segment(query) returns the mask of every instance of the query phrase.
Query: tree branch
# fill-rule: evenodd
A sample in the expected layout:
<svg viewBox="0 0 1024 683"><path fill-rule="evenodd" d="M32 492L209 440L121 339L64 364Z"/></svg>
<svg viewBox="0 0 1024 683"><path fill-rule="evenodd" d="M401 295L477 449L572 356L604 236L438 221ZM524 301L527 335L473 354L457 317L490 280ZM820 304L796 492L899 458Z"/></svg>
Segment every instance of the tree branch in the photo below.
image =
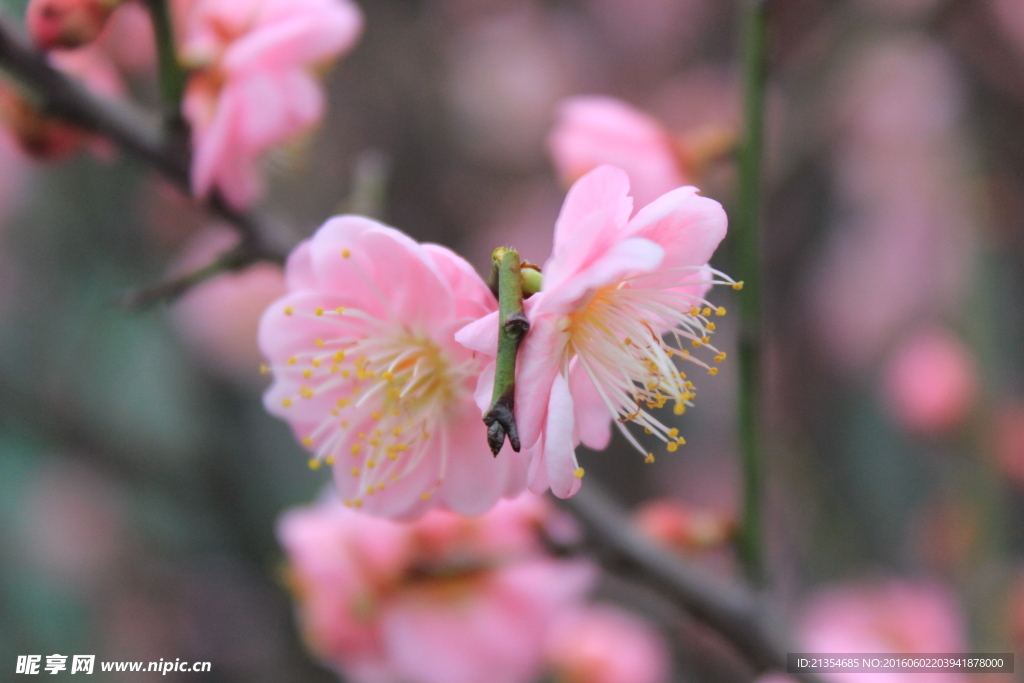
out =
<svg viewBox="0 0 1024 683"><path fill-rule="evenodd" d="M99 97L79 82L51 66L44 55L31 46L11 24L9 18L0 15L0 68L6 71L36 97L42 112L101 135L152 167L185 192L190 192L190 159L187 147L179 144L165 134L155 117L128 104ZM233 224L241 234L252 261L261 260L283 262L296 240L284 227L252 212L241 212L230 207L217 195L203 203L209 211Z"/></svg>
<svg viewBox="0 0 1024 683"><path fill-rule="evenodd" d="M787 641L776 634L784 632L779 619L769 614L765 606L750 590L739 584L730 585L712 577L649 540L634 526L621 506L595 482L589 481L573 498L557 501L580 520L589 534L591 541L623 567L639 575L645 584L655 587L673 600L695 618L718 632L740 652L758 672L786 670ZM805 674L792 674L805 683L817 683L817 678Z"/></svg>

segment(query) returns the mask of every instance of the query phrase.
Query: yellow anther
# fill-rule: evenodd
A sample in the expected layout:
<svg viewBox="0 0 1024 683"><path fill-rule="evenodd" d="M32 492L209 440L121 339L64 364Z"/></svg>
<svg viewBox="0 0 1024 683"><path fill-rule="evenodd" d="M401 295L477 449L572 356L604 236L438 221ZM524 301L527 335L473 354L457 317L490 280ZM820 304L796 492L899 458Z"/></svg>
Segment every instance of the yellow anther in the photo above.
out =
<svg viewBox="0 0 1024 683"><path fill-rule="evenodd" d="M430 499L431 495L432 494L429 491L425 492L421 495L421 499L425 501Z"/></svg>
<svg viewBox="0 0 1024 683"><path fill-rule="evenodd" d="M322 316L324 312L324 308L317 306L314 311L316 316Z"/></svg>
<svg viewBox="0 0 1024 683"><path fill-rule="evenodd" d="M300 388L300 393L303 397L308 399L314 397L314 393L308 386L304 386Z"/></svg>
<svg viewBox="0 0 1024 683"><path fill-rule="evenodd" d="M352 502L353 507L360 508L363 506L363 502L361 499L357 499Z"/></svg>
<svg viewBox="0 0 1024 683"><path fill-rule="evenodd" d="M290 365L294 365L298 362L296 357L292 356L287 360L287 364Z"/></svg>
<svg viewBox="0 0 1024 683"><path fill-rule="evenodd" d="M723 307L718 307L715 312L717 316L725 316L726 314L726 309Z"/></svg>
<svg viewBox="0 0 1024 683"><path fill-rule="evenodd" d="M383 491L387 485L383 482L377 484L377 488L379 491Z"/></svg>
<svg viewBox="0 0 1024 683"><path fill-rule="evenodd" d="M578 467L574 472L574 477L581 480L585 473L584 468L580 467Z"/></svg>
<svg viewBox="0 0 1024 683"><path fill-rule="evenodd" d="M308 465L311 470L317 470L320 466L320 461L315 458L311 458L308 462Z"/></svg>
<svg viewBox="0 0 1024 683"><path fill-rule="evenodd" d="M332 408L330 412L331 415L336 417L340 415L340 411L336 408Z"/></svg>
<svg viewBox="0 0 1024 683"><path fill-rule="evenodd" d="M351 256L351 252L349 248L344 248L341 253L342 258L348 258Z"/></svg>
<svg viewBox="0 0 1024 683"><path fill-rule="evenodd" d="M726 355L723 351L713 359L717 362L721 362L725 360L726 359Z"/></svg>
<svg viewBox="0 0 1024 683"><path fill-rule="evenodd" d="M380 376L385 380L389 380L393 379L394 375L390 371L386 371Z"/></svg>
<svg viewBox="0 0 1024 683"><path fill-rule="evenodd" d="M718 372L719 368L715 367L711 367L708 371L708 374L713 376L718 374Z"/></svg>
<svg viewBox="0 0 1024 683"><path fill-rule="evenodd" d="M692 381L687 380L684 384L684 387L688 389L693 389L694 385Z"/></svg>
<svg viewBox="0 0 1024 683"><path fill-rule="evenodd" d="M375 447L379 445L380 441L376 438L370 438L368 442L370 445Z"/></svg>
<svg viewBox="0 0 1024 683"><path fill-rule="evenodd" d="M679 437L676 441L679 445L685 445L686 443L685 439L683 437Z"/></svg>
<svg viewBox="0 0 1024 683"><path fill-rule="evenodd" d="M709 307L704 307L701 312L703 316L707 316L711 314L711 308Z"/></svg>
<svg viewBox="0 0 1024 683"><path fill-rule="evenodd" d="M400 435L402 428L400 427L395 427L395 428L391 430L392 435L396 437Z"/></svg>
<svg viewBox="0 0 1024 683"><path fill-rule="evenodd" d="M686 407L683 403L676 403L674 407L673 411L675 415L681 415L685 413Z"/></svg>
<svg viewBox="0 0 1024 683"><path fill-rule="evenodd" d="M332 364L329 369L330 373L335 374L339 371L340 367L336 364Z"/></svg>
<svg viewBox="0 0 1024 683"><path fill-rule="evenodd" d="M666 446L666 449L670 452L674 452L676 451L678 447L677 443L673 442L669 442Z"/></svg>
<svg viewBox="0 0 1024 683"><path fill-rule="evenodd" d="M334 456L327 456L325 459L325 463L328 465L334 465L336 461L336 460Z"/></svg>
<svg viewBox="0 0 1024 683"><path fill-rule="evenodd" d="M393 451L389 451L387 457L391 460L397 460L398 456L398 454L397 453Z"/></svg>
<svg viewBox="0 0 1024 683"><path fill-rule="evenodd" d="M628 345L632 344L632 342L631 338L627 337L628 338L625 338L623 343L628 346Z"/></svg>
<svg viewBox="0 0 1024 683"><path fill-rule="evenodd" d="M260 373L260 374L265 375L269 373L269 367L265 364L261 364L259 369Z"/></svg>
<svg viewBox="0 0 1024 683"><path fill-rule="evenodd" d="M710 342L710 338L707 336L705 336L701 338L701 341L705 344L711 343Z"/></svg>
<svg viewBox="0 0 1024 683"><path fill-rule="evenodd" d="M362 449L362 444L356 443L352 445L350 450L352 455L356 456L360 453Z"/></svg>
<svg viewBox="0 0 1024 683"><path fill-rule="evenodd" d="M293 401L289 398L284 398L282 401L282 406L286 408L291 406Z"/></svg>
<svg viewBox="0 0 1024 683"><path fill-rule="evenodd" d="M337 407L341 408L345 407L351 403L351 400L346 398L340 398L342 399L338 399L336 403Z"/></svg>
<svg viewBox="0 0 1024 683"><path fill-rule="evenodd" d="M285 315L290 316L293 314L294 310L292 306L286 306L283 311Z"/></svg>
<svg viewBox="0 0 1024 683"><path fill-rule="evenodd" d="M303 377L309 379L307 378L311 378L312 374L312 370L308 369L307 369L303 371Z"/></svg>
<svg viewBox="0 0 1024 683"><path fill-rule="evenodd" d="M349 378L351 374L349 370L347 369L343 369L342 372L342 377L347 379L348 378Z"/></svg>
<svg viewBox="0 0 1024 683"><path fill-rule="evenodd" d="M340 315L344 313L345 309L345 308L340 306L335 309L335 312Z"/></svg>
<svg viewBox="0 0 1024 683"><path fill-rule="evenodd" d="M738 291L743 289L744 283L743 281L740 281L733 284L732 287L734 290Z"/></svg>
<svg viewBox="0 0 1024 683"><path fill-rule="evenodd" d="M695 348L699 348L701 345L701 340L696 340L696 339L692 341L692 346Z"/></svg>
<svg viewBox="0 0 1024 683"><path fill-rule="evenodd" d="M694 306L689 310L690 315L695 316L699 314L700 310L698 307Z"/></svg>
<svg viewBox="0 0 1024 683"><path fill-rule="evenodd" d="M310 437L304 437L301 442L304 446L309 447L313 445L313 439Z"/></svg>
<svg viewBox="0 0 1024 683"><path fill-rule="evenodd" d="M350 471L351 475L355 477L356 477L360 476L361 472L361 470L357 467L353 467Z"/></svg>
<svg viewBox="0 0 1024 683"><path fill-rule="evenodd" d="M655 458L653 454L654 453L648 453L645 457L644 462L648 464L655 462Z"/></svg>
<svg viewBox="0 0 1024 683"><path fill-rule="evenodd" d="M383 434L382 433L380 429L376 429L372 432L375 437L379 437Z"/></svg>
<svg viewBox="0 0 1024 683"><path fill-rule="evenodd" d="M366 437L366 433L364 432L359 432L357 436L358 436L359 439L365 439Z"/></svg>
<svg viewBox="0 0 1024 683"><path fill-rule="evenodd" d="M710 331L715 331L716 327L715 323L711 322L707 322L706 329Z"/></svg>
<svg viewBox="0 0 1024 683"><path fill-rule="evenodd" d="M317 358L313 358L310 362L313 367L320 367L322 364L322 360Z"/></svg>
<svg viewBox="0 0 1024 683"><path fill-rule="evenodd" d="M366 462L366 466L369 468L372 468L376 466L376 461L371 459Z"/></svg>
<svg viewBox="0 0 1024 683"><path fill-rule="evenodd" d="M674 438L678 436L680 431L676 428L671 428L668 432L668 436L672 438Z"/></svg>
<svg viewBox="0 0 1024 683"><path fill-rule="evenodd" d="M323 347L324 343L322 339L319 338L315 339L315 346L319 347Z"/></svg>
<svg viewBox="0 0 1024 683"><path fill-rule="evenodd" d="M334 360L336 363L340 363L344 360L345 356L344 351L340 350L334 354Z"/></svg>
<svg viewBox="0 0 1024 683"><path fill-rule="evenodd" d="M375 411L371 413L371 418L374 420L379 420L382 418L382 414L378 411Z"/></svg>
<svg viewBox="0 0 1024 683"><path fill-rule="evenodd" d="M651 429L645 427L644 430L645 434L651 434L653 433Z"/></svg>

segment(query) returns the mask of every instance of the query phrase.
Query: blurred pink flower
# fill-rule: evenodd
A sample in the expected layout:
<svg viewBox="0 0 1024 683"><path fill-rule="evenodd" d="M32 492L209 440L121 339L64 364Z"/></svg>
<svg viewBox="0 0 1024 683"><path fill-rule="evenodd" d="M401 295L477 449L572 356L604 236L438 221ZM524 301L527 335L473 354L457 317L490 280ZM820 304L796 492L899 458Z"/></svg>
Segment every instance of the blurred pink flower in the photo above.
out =
<svg viewBox="0 0 1024 683"><path fill-rule="evenodd" d="M263 401L268 411L288 421L303 444L315 454L313 463L335 463L335 483L347 503L384 516L414 516L435 504L466 514L481 514L501 497L519 494L525 486L525 459L508 448L496 458L489 453L485 429L472 394L484 362L454 340L455 330L497 308L493 295L472 268L453 252L436 245L420 245L398 231L365 218L346 216L332 219L291 254L286 267L288 294L265 311L258 338L275 378Z"/></svg>
<svg viewBox="0 0 1024 683"><path fill-rule="evenodd" d="M569 497L578 490L583 473L573 451L580 441L591 448L604 449L610 438L609 420L613 417L625 436L650 462L654 458L621 423L631 421L653 433L673 452L681 442L677 429L665 426L643 407L657 408L672 400L679 415L695 396L693 385L675 366L674 357L686 359L716 375L717 370L689 355L689 351L665 343L661 335L670 333L678 346L684 338L697 347L708 346L720 361L725 356L708 343L716 325L708 319L713 309L703 297L713 283L730 281L706 265L726 231L727 218L719 203L699 196L693 186L675 189L639 211L633 220L628 175L620 169L603 165L583 177L570 189L555 227L553 253L544 266L543 290L525 302L531 327L519 355L515 403L521 443L531 450L530 490L539 493L549 488L559 497ZM497 311L460 330L455 338L473 350L493 356L496 352L497 318ZM489 403L494 372L492 366L481 375L476 401L485 411Z"/></svg>
<svg viewBox="0 0 1024 683"><path fill-rule="evenodd" d="M240 271L221 274L193 288L177 301L171 310L172 318L183 340L211 373L253 384L259 381L258 369L262 357L256 339L260 317L270 303L284 295L286 291L284 277L279 267L266 263L258 263ZM173 271L183 274L205 266L237 244L238 235L228 228L219 227L205 230L189 242Z"/></svg>
<svg viewBox="0 0 1024 683"><path fill-rule="evenodd" d="M954 595L941 586L932 583L889 580L870 583L840 585L823 589L814 594L805 607L799 623L799 640L803 651L821 653L885 653L904 654L965 652L966 642L960 612ZM938 673L918 674L904 673L882 674L872 672L823 675L826 680L850 683L966 683L966 676L954 673Z"/></svg>
<svg viewBox="0 0 1024 683"><path fill-rule="evenodd" d="M700 551L720 546L731 538L735 529L735 521L732 517L710 509L693 507L676 500L663 499L651 501L640 507L634 515L637 526L654 540L667 547L683 551Z"/></svg>
<svg viewBox="0 0 1024 683"><path fill-rule="evenodd" d="M580 608L566 613L554 624L547 648L549 666L553 671L554 679L566 683L661 683L667 680L670 668L670 659L666 642L651 625L629 612L606 604Z"/></svg>
<svg viewBox="0 0 1024 683"><path fill-rule="evenodd" d="M988 7L994 16L995 24L1011 42L1014 48L1024 57L1024 8L1018 0L988 0Z"/></svg>
<svg viewBox="0 0 1024 683"><path fill-rule="evenodd" d="M1024 486L1024 403L1017 401L1001 407L994 414L994 433L993 437L996 462L1003 473L1015 481L1018 486Z"/></svg>
<svg viewBox="0 0 1024 683"><path fill-rule="evenodd" d="M150 14L142 4L137 2L124 2L111 13L105 29L96 41L123 73L129 76L144 76L153 74L156 64L156 47ZM171 3L176 9L178 3Z"/></svg>
<svg viewBox="0 0 1024 683"><path fill-rule="evenodd" d="M540 673L545 637L554 618L582 599L593 581L592 567L582 561L557 561L544 555L537 531L553 513L544 500L525 494L517 499L501 502L480 518L467 518L434 509L412 524L401 524L362 515L330 499L310 507L290 511L279 521L278 534L289 558L289 577L298 605L298 615L307 643L318 657L356 683L373 683L400 680L410 683L529 683Z"/></svg>
<svg viewBox="0 0 1024 683"><path fill-rule="evenodd" d="M56 48L75 48L94 41L102 31L112 10L124 0L30 0L26 8L26 23L29 34L36 45L45 50Z"/></svg>
<svg viewBox="0 0 1024 683"><path fill-rule="evenodd" d="M195 70L188 83L183 110L192 127L194 150L192 173L193 192L201 197L218 190L230 204L241 208L254 202L263 190L256 166L261 154L310 128L324 115L324 95L313 73L315 68L334 59L354 46L362 30L362 14L350 0L198 0L188 13L182 50L183 61Z"/></svg>
<svg viewBox="0 0 1024 683"><path fill-rule="evenodd" d="M887 400L899 422L908 430L928 434L938 434L949 430L963 423L973 406L978 389L977 373L974 360L959 338L949 331L941 328L927 328L916 332L899 345L885 368L884 385Z"/></svg>
<svg viewBox="0 0 1024 683"><path fill-rule="evenodd" d="M557 120L548 140L552 161L561 180L567 186L598 166L608 164L620 167L629 175L632 192L638 206L645 206L669 191L687 184L687 178L683 175L681 159L672 136L655 119L619 100L609 97L590 96L569 98L559 103Z"/></svg>

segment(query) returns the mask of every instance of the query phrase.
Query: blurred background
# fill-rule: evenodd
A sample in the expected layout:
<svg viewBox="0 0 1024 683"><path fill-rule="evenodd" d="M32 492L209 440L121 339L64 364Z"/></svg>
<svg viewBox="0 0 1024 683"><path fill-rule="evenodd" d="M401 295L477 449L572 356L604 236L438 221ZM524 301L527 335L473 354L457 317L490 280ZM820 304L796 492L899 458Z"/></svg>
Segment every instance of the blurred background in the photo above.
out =
<svg viewBox="0 0 1024 683"><path fill-rule="evenodd" d="M1024 646L1024 167L1024 4L1019 0L776 0L773 20L764 237L767 320L770 573L778 601L808 642L867 606L881 622L937 618L961 636L962 651L1007 651ZM0 661L26 653L93 653L104 659L153 660L163 657L213 661L210 674L170 674L164 681L336 681L306 654L294 627L273 525L283 509L312 500L328 478L312 470L285 426L263 412L255 328L262 309L284 291L279 269L265 264L203 284L173 305L131 314L117 304L124 292L204 262L234 238L144 167L97 142L60 161L31 159L5 131L0 140ZM512 243L531 261L543 263L565 189L548 144L560 100L575 95L611 95L652 116L676 141L681 175L731 210L735 172L730 142L738 134L737 2L722 0L376 0L362 3L367 30L355 50L326 76L330 113L321 129L267 160L272 190L263 208L309 234L329 215L352 208L371 212L417 239L450 245L483 271L493 247ZM689 445L649 466L619 438L604 453L581 453L581 465L630 505L666 498L729 520L737 511L734 368L727 360L719 376L703 380L697 407L676 420ZM144 16L127 10L109 30L128 32L138 50L108 48L135 99L156 101ZM742 681L743 669L708 667L682 647L679 680ZM352 205L353 185L386 171L383 201ZM727 549L688 549L691 558L721 572L738 571ZM720 324L719 345L731 352L736 320L730 315ZM727 240L713 264L737 278ZM715 290L711 299L731 309L741 292ZM23 2L3 0L7 17L20 17ZM157 674L108 674L142 682Z"/></svg>

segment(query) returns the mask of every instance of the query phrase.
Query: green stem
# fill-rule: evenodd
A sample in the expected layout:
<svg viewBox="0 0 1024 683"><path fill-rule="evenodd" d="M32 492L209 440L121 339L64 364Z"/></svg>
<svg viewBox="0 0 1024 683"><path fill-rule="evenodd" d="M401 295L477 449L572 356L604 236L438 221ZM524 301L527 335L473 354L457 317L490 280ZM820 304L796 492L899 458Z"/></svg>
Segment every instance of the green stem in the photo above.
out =
<svg viewBox="0 0 1024 683"><path fill-rule="evenodd" d="M739 302L742 324L739 346L739 368L740 378L738 416L743 479L741 526L738 542L740 557L749 579L757 585L763 582L763 533L762 529L763 461L760 445L761 349L760 237L759 233L765 92L766 88L768 12L766 0L748 0L744 15L745 129L740 152L737 207L733 224L738 274L743 278L745 291Z"/></svg>
<svg viewBox="0 0 1024 683"><path fill-rule="evenodd" d="M494 456L500 451L507 436L515 452L521 450L514 412L515 377L518 347L530 327L523 312L523 282L519 253L511 249L499 248L492 255L492 267L496 274L499 309L499 335L494 385L491 408L483 419L488 428L488 441Z"/></svg>
<svg viewBox="0 0 1024 683"><path fill-rule="evenodd" d="M181 120L181 105L186 83L186 75L177 57L172 18L168 0L147 0L154 29L159 66L160 89L169 120L176 123Z"/></svg>

